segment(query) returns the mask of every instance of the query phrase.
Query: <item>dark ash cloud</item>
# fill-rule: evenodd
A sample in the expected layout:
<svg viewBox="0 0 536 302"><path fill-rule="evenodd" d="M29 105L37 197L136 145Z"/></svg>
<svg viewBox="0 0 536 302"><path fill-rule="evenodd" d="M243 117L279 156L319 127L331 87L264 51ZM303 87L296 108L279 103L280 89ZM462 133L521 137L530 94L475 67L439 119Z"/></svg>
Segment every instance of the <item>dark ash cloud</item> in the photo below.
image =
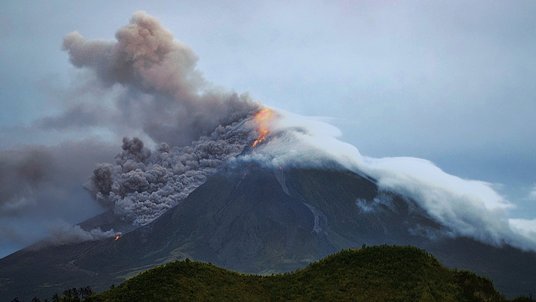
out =
<svg viewBox="0 0 536 302"><path fill-rule="evenodd" d="M84 140L77 142L69 142L53 146L28 146L13 150L0 150L0 246L18 246L29 243L39 237L35 234L40 234L54 221L59 221L75 223L85 218L89 215L99 213L99 207L95 205L87 191L84 187L97 163L113 158L115 148L107 144L91 140ZM41 230L32 230L36 228L41 228Z"/></svg>
<svg viewBox="0 0 536 302"><path fill-rule="evenodd" d="M225 126L219 126L208 136L203 136L189 145L181 147L176 146L172 147L163 142L156 150L150 151L139 138L123 139L122 151L116 155L115 163L100 164L94 171L88 188L93 194L95 199L104 206L113 209L114 213L118 216L134 225L144 225L152 221L187 197L191 192L206 181L207 177L215 172L226 162L242 153L255 137L255 132L252 132L251 119L237 121Z"/></svg>
<svg viewBox="0 0 536 302"><path fill-rule="evenodd" d="M0 217L4 215L13 215L22 209L34 203L36 201L31 197L37 194L40 186L45 185L51 175L51 170L53 169L52 158L48 152L36 148L27 150L23 152L8 151L0 152Z"/></svg>

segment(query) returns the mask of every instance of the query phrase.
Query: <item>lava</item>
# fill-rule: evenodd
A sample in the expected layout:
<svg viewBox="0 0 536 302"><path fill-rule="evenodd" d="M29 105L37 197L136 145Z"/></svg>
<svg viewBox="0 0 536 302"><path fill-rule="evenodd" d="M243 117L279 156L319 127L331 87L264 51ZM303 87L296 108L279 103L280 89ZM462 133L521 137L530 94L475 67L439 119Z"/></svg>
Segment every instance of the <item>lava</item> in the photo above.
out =
<svg viewBox="0 0 536 302"><path fill-rule="evenodd" d="M270 109L265 107L256 113L254 119L257 124L257 130L259 135L258 136L252 144L252 147L256 147L256 146L264 141L270 132L269 127L268 127L271 120L274 114L273 110Z"/></svg>
<svg viewBox="0 0 536 302"><path fill-rule="evenodd" d="M121 238L121 234L119 233L117 233L114 238L115 241L119 240Z"/></svg>

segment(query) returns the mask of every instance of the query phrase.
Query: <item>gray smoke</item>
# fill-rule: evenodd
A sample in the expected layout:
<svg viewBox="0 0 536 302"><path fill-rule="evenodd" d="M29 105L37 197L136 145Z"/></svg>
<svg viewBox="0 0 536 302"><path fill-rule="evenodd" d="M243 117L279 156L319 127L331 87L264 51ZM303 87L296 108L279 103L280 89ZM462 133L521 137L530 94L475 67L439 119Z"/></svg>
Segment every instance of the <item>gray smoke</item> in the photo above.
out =
<svg viewBox="0 0 536 302"><path fill-rule="evenodd" d="M115 92L110 100L102 97L88 98L80 98L75 102L61 115L43 119L37 124L45 128L64 128L105 127L124 134L142 132L158 143L163 142L173 145L186 145L203 135L207 135L219 125L227 124L245 117L258 109L259 105L251 101L247 95L240 95L214 88L207 82L196 68L197 57L189 47L173 39L172 34L162 27L156 19L143 12L138 12L133 15L130 23L117 31L115 41L88 40L77 32L70 33L64 38L63 47L68 53L72 64L78 68L91 70L97 80L94 89L95 93L101 93L103 88Z"/></svg>
<svg viewBox="0 0 536 302"><path fill-rule="evenodd" d="M42 212L51 209L55 209L68 198L72 198L74 202L83 196L90 197L83 189L83 184L87 181L87 177L95 167L95 163L110 157L113 153L111 146L91 140L85 140L77 142L64 143L56 146L32 146L24 147L14 150L0 150L0 218L15 217L31 209Z"/></svg>
<svg viewBox="0 0 536 302"><path fill-rule="evenodd" d="M31 149L24 152L18 152L8 151L0 152L0 216L16 214L20 210L29 205L33 202L33 197L40 186L44 184L51 175L51 170L52 166L50 154L44 150L36 149Z"/></svg>
<svg viewBox="0 0 536 302"><path fill-rule="evenodd" d="M241 153L254 139L255 133L251 131L251 120L245 120L232 123L226 126L219 126L208 136L204 136L195 141L191 145L182 147L171 147L163 142L157 149L152 152L145 148L142 141L137 138L123 140L122 152L117 155L114 164L101 164L94 170L89 188L99 202L106 207L112 208L115 214L134 225L144 225L152 221L185 198L195 189L199 186L225 162Z"/></svg>
<svg viewBox="0 0 536 302"><path fill-rule="evenodd" d="M239 154L252 141L255 131L249 119L261 106L246 96L215 88L196 69L197 57L191 49L178 41L152 17L142 12L134 14L129 24L117 30L114 41L89 40L76 32L65 35L62 48L68 53L72 65L80 69L80 81L64 96L67 106L61 114L40 119L33 125L41 130L74 130L80 133L104 133L113 137L138 136L157 149L151 151L137 138L123 140L122 150L113 163L95 164L113 159L109 144L94 144L88 141L73 142L52 147L32 147L0 152L0 216L15 220L27 230L41 228L40 233L32 237L26 231L12 232L7 219L0 220L0 233L10 234L0 238L0 243L18 245L19 233L30 238L28 243L44 236L51 220L56 219L69 223L78 222L99 211L93 202L93 211L77 211L81 202L88 202L91 197L126 221L136 225L143 225L153 220L186 197L225 161ZM109 232L61 227L59 231L50 229L57 242L88 240L109 236Z"/></svg>
<svg viewBox="0 0 536 302"><path fill-rule="evenodd" d="M59 222L54 225L49 227L48 234L49 234L47 238L32 247L35 249L38 249L45 246L54 245L61 245L85 241L91 241L100 240L108 238L114 237L116 234L113 229L104 231L100 228L90 229L92 230L86 230L82 229L79 225L74 225L62 222Z"/></svg>
<svg viewBox="0 0 536 302"><path fill-rule="evenodd" d="M31 146L10 150L0 150L0 247L22 247L48 235L47 231L51 230L51 221L62 221L66 223L75 223L87 218L87 216L97 214L101 209L92 201L91 196L83 186L88 180L88 176L95 167L95 163L103 161L113 156L115 150L112 146L91 140L83 140L78 142L61 143L55 146Z"/></svg>

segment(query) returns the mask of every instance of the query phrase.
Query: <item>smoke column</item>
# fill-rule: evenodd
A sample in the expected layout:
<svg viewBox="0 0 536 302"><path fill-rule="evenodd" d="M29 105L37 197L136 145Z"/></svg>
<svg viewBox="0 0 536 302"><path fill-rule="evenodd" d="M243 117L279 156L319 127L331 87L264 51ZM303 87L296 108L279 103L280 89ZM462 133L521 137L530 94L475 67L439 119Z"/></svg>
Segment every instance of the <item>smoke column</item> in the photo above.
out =
<svg viewBox="0 0 536 302"><path fill-rule="evenodd" d="M252 139L254 128L249 120L252 114L262 107L247 96L214 88L207 82L196 68L197 56L190 48L174 39L170 32L163 28L156 19L143 12L136 12L128 24L115 33L116 41L88 40L76 31L65 36L63 46L73 66L90 72L87 86L96 91L115 91L110 103L96 98L75 102L63 114L41 120L39 126L47 128L80 127L105 127L125 136L141 133L141 138L157 146L152 152L147 148L140 138L124 138L121 152L116 157L114 163L100 164L94 171L87 188L100 204L110 209L123 220L137 226L147 224L175 205L206 180L207 176L214 172L220 164L242 152Z"/></svg>
<svg viewBox="0 0 536 302"><path fill-rule="evenodd" d="M259 106L246 95L240 95L214 88L207 82L196 68L197 56L189 47L173 39L172 34L162 27L156 19L143 12L138 12L133 15L130 23L117 31L115 41L88 40L77 32L73 32L64 37L63 48L69 55L70 61L75 67L92 71L98 85L95 89L115 89L120 92L113 99L111 105L92 100L74 104L62 115L41 120L41 126L55 128L77 123L82 118L88 126L105 126L116 128L128 126L133 130L141 131L157 143L165 142L171 145L187 145L203 135L208 135L219 125L226 125L241 119L257 110ZM123 136L134 131L124 132Z"/></svg>

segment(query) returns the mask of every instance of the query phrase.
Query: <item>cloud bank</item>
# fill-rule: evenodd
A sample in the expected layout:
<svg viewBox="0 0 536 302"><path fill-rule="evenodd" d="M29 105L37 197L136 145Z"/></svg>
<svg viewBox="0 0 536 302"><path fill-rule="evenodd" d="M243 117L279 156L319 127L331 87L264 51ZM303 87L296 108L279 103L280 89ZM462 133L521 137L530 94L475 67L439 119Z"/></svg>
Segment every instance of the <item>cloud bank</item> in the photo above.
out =
<svg viewBox="0 0 536 302"><path fill-rule="evenodd" d="M446 173L429 161L417 158L403 157L373 158L361 155L357 148L338 139L341 134L337 128L317 118L308 118L279 110L279 118L272 123L272 137L250 156L274 166L288 165L325 166L326 164L341 165L358 173L375 178L381 190L396 192L414 200L432 217L449 229L449 236L465 236L495 245L509 244L524 249L536 250L536 236L534 220L512 219L507 211L514 206L493 189L491 184L480 181L463 179Z"/></svg>

